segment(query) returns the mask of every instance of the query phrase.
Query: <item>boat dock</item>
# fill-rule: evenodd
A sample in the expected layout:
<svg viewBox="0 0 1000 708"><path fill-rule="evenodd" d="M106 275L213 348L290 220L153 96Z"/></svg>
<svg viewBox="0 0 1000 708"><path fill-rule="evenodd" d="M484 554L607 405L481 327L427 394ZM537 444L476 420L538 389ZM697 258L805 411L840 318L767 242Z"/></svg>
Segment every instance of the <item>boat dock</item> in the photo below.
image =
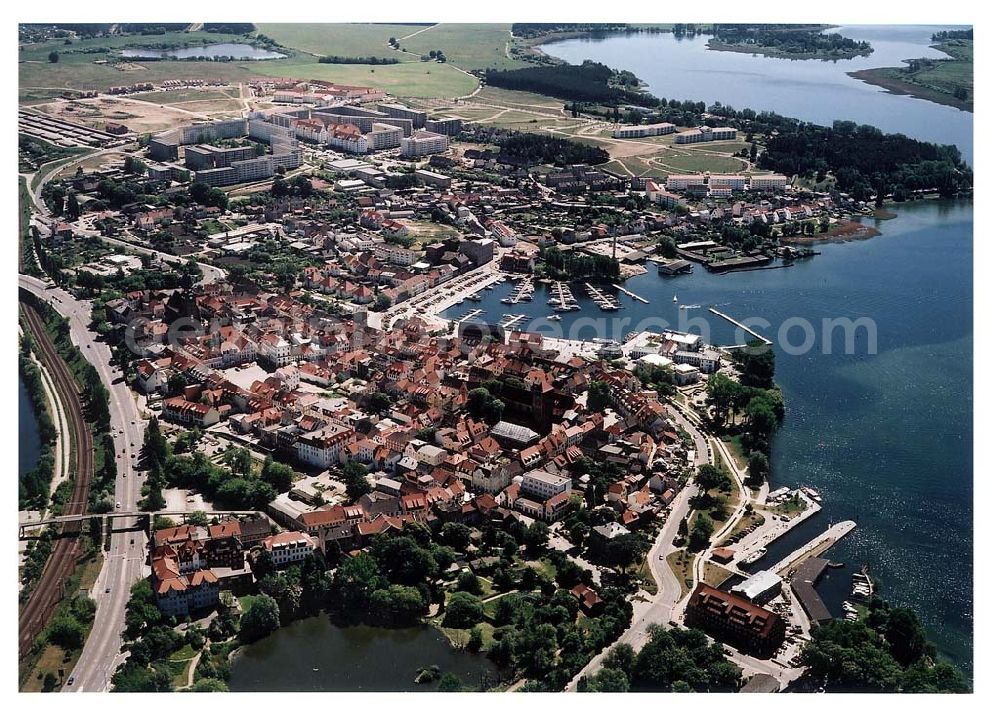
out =
<svg viewBox="0 0 1000 708"><path fill-rule="evenodd" d="M649 304L648 300L636 294L617 284L612 284L612 288L613 287L636 300L645 304Z"/></svg>
<svg viewBox="0 0 1000 708"><path fill-rule="evenodd" d="M471 310L461 317L456 320L456 324L460 324L468 320L475 318L483 313L482 309L477 308Z"/></svg>
<svg viewBox="0 0 1000 708"><path fill-rule="evenodd" d="M727 321L742 330L750 334L763 342L767 345L773 345L772 341L753 331L738 321L716 309L710 307L709 311Z"/></svg>
<svg viewBox="0 0 1000 708"><path fill-rule="evenodd" d="M521 321L528 319L527 315L519 314L517 315L509 314L503 316L500 321L501 326L507 329L514 329Z"/></svg>
<svg viewBox="0 0 1000 708"><path fill-rule="evenodd" d="M770 509L765 509L771 516L766 518L765 523L760 526L736 543L730 546L733 551L733 560L735 564L746 563L747 559L779 538L783 536L821 510L821 505L811 499L806 502L806 509L787 521L781 520L780 513Z"/></svg>
<svg viewBox="0 0 1000 708"><path fill-rule="evenodd" d="M553 296L549 298L548 304L554 307L556 312L566 312L580 309L567 284L562 282L556 282L551 286L554 292Z"/></svg>
<svg viewBox="0 0 1000 708"><path fill-rule="evenodd" d="M621 307L615 298L607 294L590 283L585 283L585 288L588 294L598 305L601 310L616 310Z"/></svg>
<svg viewBox="0 0 1000 708"><path fill-rule="evenodd" d="M771 572L779 575L787 572L808 558L820 555L825 552L837 542L855 529L857 523L849 520L830 526L827 530L768 569Z"/></svg>
<svg viewBox="0 0 1000 708"><path fill-rule="evenodd" d="M533 298L535 286L534 281L531 277L525 277L517 287L513 296L512 296L510 304L518 304L522 302L530 302Z"/></svg>

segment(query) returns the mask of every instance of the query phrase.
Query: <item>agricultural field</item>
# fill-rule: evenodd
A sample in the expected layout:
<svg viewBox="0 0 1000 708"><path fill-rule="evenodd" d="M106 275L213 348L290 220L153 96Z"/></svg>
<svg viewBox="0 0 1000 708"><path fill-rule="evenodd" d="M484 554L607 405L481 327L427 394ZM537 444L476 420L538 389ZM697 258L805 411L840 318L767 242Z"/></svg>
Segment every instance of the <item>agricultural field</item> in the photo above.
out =
<svg viewBox="0 0 1000 708"><path fill-rule="evenodd" d="M438 49L445 54L447 62L468 70L475 69L514 69L529 66L529 63L513 59L508 55L507 46L511 40L510 24L474 24L470 23L454 24L441 23L406 40L399 37L401 46L408 52L419 55Z"/></svg>
<svg viewBox="0 0 1000 708"><path fill-rule="evenodd" d="M430 25L379 24L375 23L306 24L296 23L256 23L257 31L284 46L318 56L334 55L356 57L398 58L401 62L407 57L388 47L388 38L393 37L400 39ZM405 43L401 42L404 48L409 48Z"/></svg>
<svg viewBox="0 0 1000 708"><path fill-rule="evenodd" d="M363 65L343 65L308 63L289 63L282 60L270 62L257 68L257 74L305 79L316 79L345 84L379 87L394 95L404 97L444 98L471 94L478 85L478 79L461 71L455 67L433 62L413 62L379 66Z"/></svg>

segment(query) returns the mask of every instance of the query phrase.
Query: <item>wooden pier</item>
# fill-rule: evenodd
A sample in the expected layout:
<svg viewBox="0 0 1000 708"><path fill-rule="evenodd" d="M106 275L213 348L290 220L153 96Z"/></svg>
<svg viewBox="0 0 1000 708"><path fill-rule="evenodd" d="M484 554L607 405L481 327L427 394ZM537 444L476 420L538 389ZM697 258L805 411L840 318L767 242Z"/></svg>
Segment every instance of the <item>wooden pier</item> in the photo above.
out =
<svg viewBox="0 0 1000 708"><path fill-rule="evenodd" d="M636 300L645 304L649 304L648 300L640 296L617 284L612 284L613 287Z"/></svg>
<svg viewBox="0 0 1000 708"><path fill-rule="evenodd" d="M773 345L772 341L757 333L733 318L714 308L709 308L709 311L714 314L729 322L740 329L750 334L761 341L766 345Z"/></svg>

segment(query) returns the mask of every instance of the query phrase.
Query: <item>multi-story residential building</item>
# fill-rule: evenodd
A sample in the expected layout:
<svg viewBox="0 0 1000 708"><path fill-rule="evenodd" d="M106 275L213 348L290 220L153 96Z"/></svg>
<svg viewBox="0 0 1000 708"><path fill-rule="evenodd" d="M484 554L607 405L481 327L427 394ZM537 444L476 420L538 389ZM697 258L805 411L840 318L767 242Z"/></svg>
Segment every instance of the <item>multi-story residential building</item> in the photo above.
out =
<svg viewBox="0 0 1000 708"><path fill-rule="evenodd" d="M658 136L675 132L676 128L674 124L667 122L653 124L620 126L613 131L614 138L640 138Z"/></svg>
<svg viewBox="0 0 1000 708"><path fill-rule="evenodd" d="M220 417L218 408L187 400L182 397L175 397L163 402L163 416L166 420L186 425L196 425L202 428L209 427L219 422Z"/></svg>
<svg viewBox="0 0 1000 708"><path fill-rule="evenodd" d="M190 614L195 610L214 606L218 603L219 591L219 579L211 569L201 568L186 573L181 570L177 551L168 545L155 554L151 562L152 573L150 578L156 597L157 605L163 615L180 619Z"/></svg>
<svg viewBox="0 0 1000 708"><path fill-rule="evenodd" d="M740 596L714 588L702 582L694 589L685 611L688 625L705 629L709 634L742 650L758 656L771 656L781 645L785 636L786 622L781 616L754 604Z"/></svg>
<svg viewBox="0 0 1000 708"><path fill-rule="evenodd" d="M392 104L379 104L378 107L380 111L393 118L403 119L407 119L411 120L414 128L423 128L427 117L426 112L412 109L397 103Z"/></svg>
<svg viewBox="0 0 1000 708"><path fill-rule="evenodd" d="M341 452L351 440L353 434L350 429L340 426L332 426L299 435L294 446L299 460L307 464L324 469L329 467L338 461Z"/></svg>
<svg viewBox="0 0 1000 708"><path fill-rule="evenodd" d="M689 191L696 188L701 189L705 187L706 183L706 177L702 174L672 174L667 177L666 189L671 190Z"/></svg>
<svg viewBox="0 0 1000 708"><path fill-rule="evenodd" d="M369 150L372 151L382 150L400 147L404 134L404 129L401 127L381 122L373 122L370 131L366 134Z"/></svg>
<svg viewBox="0 0 1000 708"><path fill-rule="evenodd" d="M705 126L677 133L673 141L677 144L686 144L715 141L720 140L735 140L737 137L737 129L726 127L712 128Z"/></svg>
<svg viewBox="0 0 1000 708"><path fill-rule="evenodd" d="M294 360L291 343L279 335L275 334L267 334L260 338L259 346L260 356L275 366L283 366L289 364Z"/></svg>
<svg viewBox="0 0 1000 708"><path fill-rule="evenodd" d="M749 189L752 191L777 192L784 192L787 186L788 179L785 175L751 175L750 180Z"/></svg>
<svg viewBox="0 0 1000 708"><path fill-rule="evenodd" d="M572 478L560 476L537 468L523 475L521 483L521 493L541 499L546 500L564 492L569 492L572 487Z"/></svg>
<svg viewBox="0 0 1000 708"><path fill-rule="evenodd" d="M237 182L247 182L264 180L274 176L274 163L270 156L261 156L256 158L244 160L233 163L232 167L236 172L236 176Z"/></svg>
<svg viewBox="0 0 1000 708"><path fill-rule="evenodd" d="M463 125L462 119L454 116L443 116L433 119L427 119L425 125L426 129L433 132L451 136L457 135L462 131Z"/></svg>
<svg viewBox="0 0 1000 708"><path fill-rule="evenodd" d="M417 157L444 152L448 149L449 140L447 136L423 130L416 130L408 137L402 138L400 155L404 157Z"/></svg>
<svg viewBox="0 0 1000 708"><path fill-rule="evenodd" d="M276 566L281 566L291 563L299 562L314 554L318 544L315 538L300 531L288 531L264 538L261 542L264 548L270 552L273 561Z"/></svg>

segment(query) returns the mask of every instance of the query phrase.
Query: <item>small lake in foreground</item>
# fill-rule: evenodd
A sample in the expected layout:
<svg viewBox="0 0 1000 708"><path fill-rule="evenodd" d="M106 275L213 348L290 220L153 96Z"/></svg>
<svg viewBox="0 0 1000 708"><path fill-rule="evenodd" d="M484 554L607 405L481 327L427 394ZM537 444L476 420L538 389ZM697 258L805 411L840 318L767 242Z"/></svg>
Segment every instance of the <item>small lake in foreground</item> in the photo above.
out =
<svg viewBox="0 0 1000 708"><path fill-rule="evenodd" d="M146 59L161 59L165 58L186 59L200 58L208 59L231 58L241 60L264 60L286 58L284 54L252 46L247 44L221 43L166 50L144 49L122 49L122 56L129 58Z"/></svg>
<svg viewBox="0 0 1000 708"><path fill-rule="evenodd" d="M439 631L427 626L399 629L389 629L365 626L337 627L323 615L295 622L279 629L266 638L241 649L232 662L229 686L231 691L435 691L438 683L416 684L413 680L421 668L437 665L443 673L455 673L465 685L479 689L482 678L494 683L498 675L497 667L483 655L455 649Z"/></svg>

